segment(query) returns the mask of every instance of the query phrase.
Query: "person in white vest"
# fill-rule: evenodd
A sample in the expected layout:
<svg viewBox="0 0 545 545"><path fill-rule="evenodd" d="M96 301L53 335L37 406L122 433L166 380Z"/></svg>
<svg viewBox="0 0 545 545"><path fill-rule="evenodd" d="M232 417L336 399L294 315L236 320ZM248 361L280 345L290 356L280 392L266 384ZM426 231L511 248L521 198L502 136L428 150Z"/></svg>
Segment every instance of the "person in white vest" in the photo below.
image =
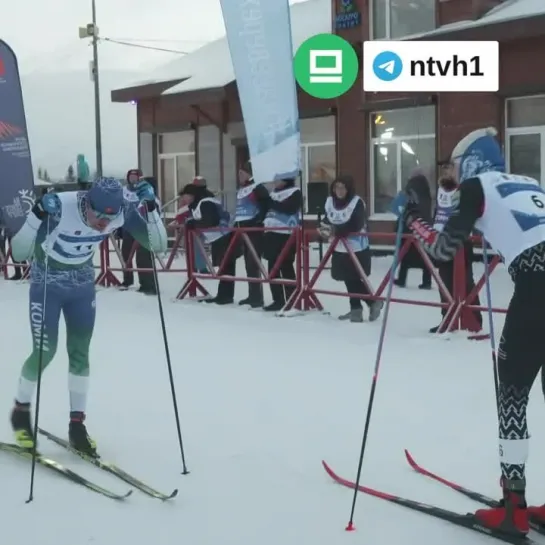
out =
<svg viewBox="0 0 545 545"><path fill-rule="evenodd" d="M239 171L239 187L237 193L237 198L235 220L235 227L247 228L256 227L263 227L263 222L267 212L269 192L263 184L256 184L253 177L251 164L249 160ZM238 305L248 305L252 308L263 308L263 288L262 283L248 282L248 297L240 301ZM247 278L260 278L260 268L248 246L241 239L241 245L243 253ZM255 250L257 258L261 260L263 235L263 231L245 232Z"/></svg>
<svg viewBox="0 0 545 545"><path fill-rule="evenodd" d="M285 229L287 227L296 227L301 224L303 200L301 190L295 186L295 179L286 179L274 182L274 189L267 199L267 212L264 222L266 230L263 243L264 249L264 256L268 263L268 269L271 273L277 261L283 252L292 232ZM294 292L294 287L280 284L271 284L270 287L273 300L271 304L264 307L265 311L280 311L289 300ZM294 242L285 254L280 267L278 278L284 279L295 280L296 276L294 265L296 254L296 246Z"/></svg>
<svg viewBox="0 0 545 545"><path fill-rule="evenodd" d="M332 236L344 238L347 244L354 254L366 276L371 275L371 252L369 246L369 239L366 233L366 207L362 198L356 195L353 178L349 176L340 176L331 184L330 195L325 202L325 218L319 228L320 237L327 240ZM337 245L332 255L331 272L333 280L344 282L348 293L356 295L367 295L371 293L362 278L344 244L341 240ZM339 320L348 320L355 323L363 322L362 298L354 297L349 298L350 311L340 316ZM366 298L365 302L369 309L369 321L375 321L379 317L383 305L382 301L374 301Z"/></svg>
<svg viewBox="0 0 545 545"><path fill-rule="evenodd" d="M93 259L96 248L119 227L127 228L139 243L155 252L164 252L167 247L167 237L153 189L148 182L139 182L134 189L136 199L128 202L120 181L110 178L100 178L88 190L46 194L37 201L28 215L25 223L12 239L13 258L24 260L32 258L29 305L29 315L33 344L32 352L23 365L11 417L11 423L17 443L22 449L34 448L35 439L31 422L30 409L37 385L40 363L44 370L55 356L58 344L59 321L62 312L66 326L66 341L69 367L68 381L70 408L69 441L73 448L87 455L96 456L96 445L87 432L85 421L90 368L89 351L95 324L95 274Z"/></svg>
<svg viewBox="0 0 545 545"><path fill-rule="evenodd" d="M529 452L529 432L527 422L527 406L532 385L544 362L545 342L545 192L539 181L526 176L505 173L504 158L493 127L473 131L461 140L454 149L451 157L459 187L452 201L453 209L442 231L438 231L421 220L417 201L408 193L404 214L405 221L430 255L438 261L451 261L475 228L481 232L492 248L501 256L514 284L514 290L507 312L497 354L498 393L499 456L503 497L497 506L478 510L468 518L468 523L485 527L490 535L513 541L519 537L521 544L529 531L529 524L545 527L545 506L528 506L525 499L526 479L525 467ZM459 403L465 402L461 391Z"/></svg>
<svg viewBox="0 0 545 545"><path fill-rule="evenodd" d="M197 229L201 230L205 243L210 244L212 257L212 265L217 267L221 264L233 235L229 229L230 223L230 216L219 199L211 195L206 187L193 184L187 184L180 193L181 201L188 206L191 212L191 217L186 221L185 226L188 232ZM206 299L206 303L215 303L220 305L233 304L235 285L233 280L226 279L219 281L217 295L212 298ZM239 246L229 255L229 259L223 270L216 271L222 275L235 276L236 268L236 260L241 254ZM213 229L218 227L223 229L209 231L205 229Z"/></svg>
<svg viewBox="0 0 545 545"><path fill-rule="evenodd" d="M435 213L433 223L433 227L436 231L441 232L455 208L455 204L456 192L458 188L458 184L452 173L452 164L448 160L439 162L439 165L442 169L442 175L439 180L437 192ZM473 244L470 240L466 240L463 246L464 250L465 272L465 285L466 295L470 294L475 286L473 274L473 261L474 255ZM441 261L437 265L439 275L449 293L453 294L454 288L454 276L455 272L454 261ZM475 333L482 329L482 315L480 311L473 311L474 321L472 329ZM440 325L432 327L429 331L431 333L438 333ZM480 306L480 300L477 294L476 298L471 305ZM440 298L443 303L447 302L442 293L440 291ZM441 308L441 315L444 317L446 313L446 308Z"/></svg>

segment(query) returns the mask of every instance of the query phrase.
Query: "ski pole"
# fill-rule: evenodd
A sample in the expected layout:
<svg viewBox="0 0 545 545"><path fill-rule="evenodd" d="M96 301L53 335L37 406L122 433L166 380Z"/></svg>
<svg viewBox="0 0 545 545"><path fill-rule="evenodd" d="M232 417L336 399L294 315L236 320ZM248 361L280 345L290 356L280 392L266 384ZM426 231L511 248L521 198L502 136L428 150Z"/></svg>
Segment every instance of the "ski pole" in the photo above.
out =
<svg viewBox="0 0 545 545"><path fill-rule="evenodd" d="M402 209L398 223L395 242L393 262L391 267L387 293L385 299L384 315L381 327L373 375L362 440L358 464L356 480L352 502L349 522L346 527L346 531L354 531L355 527L353 522L361 476L363 462L367 441L371 418L380 367L381 359L384 343L394 282L394 278L397 267L400 248L402 240L403 226L404 225L403 216L404 209Z"/></svg>
<svg viewBox="0 0 545 545"><path fill-rule="evenodd" d="M494 322L492 308L489 262L489 256L487 248L487 242L484 236L482 240L483 246L483 256L485 275L485 284L487 300L487 311L489 324L491 352L492 358L494 379L496 400L497 410L499 419L499 381L498 372L497 353L494 329Z"/></svg>
<svg viewBox="0 0 545 545"><path fill-rule="evenodd" d="M45 316L47 300L47 285L49 262L48 247L44 253L44 262L43 293L41 319L39 342L38 367L38 371L34 420L33 440L30 481L29 490L29 495L26 501L27 504L31 503L34 498L35 473L36 467L36 462L38 454L37 449L37 441L39 426L39 422L41 395L41 391L43 368L45 329ZM49 235L50 217L48 213L46 224L46 231Z"/></svg>
<svg viewBox="0 0 545 545"><path fill-rule="evenodd" d="M152 249L151 236L148 223L148 242L152 259L152 267L154 280L157 296L158 307L167 366L172 400L175 417L176 427L182 463L182 474L185 475L189 474L186 463L185 456L178 405L173 372L168 339L160 289L159 284L155 253ZM145 203L140 203L146 211L146 216L149 217Z"/></svg>

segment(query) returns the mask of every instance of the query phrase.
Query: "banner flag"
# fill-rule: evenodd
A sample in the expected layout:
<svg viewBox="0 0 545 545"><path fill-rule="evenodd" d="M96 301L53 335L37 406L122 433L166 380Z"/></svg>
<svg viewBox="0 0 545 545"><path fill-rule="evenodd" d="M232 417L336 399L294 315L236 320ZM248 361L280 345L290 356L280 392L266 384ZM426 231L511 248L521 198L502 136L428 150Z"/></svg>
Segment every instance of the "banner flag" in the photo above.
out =
<svg viewBox="0 0 545 545"><path fill-rule="evenodd" d="M34 202L34 177L31 159L20 78L17 60L15 54L8 44L0 40L0 224L5 227L9 236L15 234L22 226Z"/></svg>
<svg viewBox="0 0 545 545"><path fill-rule="evenodd" d="M300 133L296 86L293 67L293 52L289 2L285 0L220 0L243 116L254 180L259 183L297 177L301 169Z"/></svg>

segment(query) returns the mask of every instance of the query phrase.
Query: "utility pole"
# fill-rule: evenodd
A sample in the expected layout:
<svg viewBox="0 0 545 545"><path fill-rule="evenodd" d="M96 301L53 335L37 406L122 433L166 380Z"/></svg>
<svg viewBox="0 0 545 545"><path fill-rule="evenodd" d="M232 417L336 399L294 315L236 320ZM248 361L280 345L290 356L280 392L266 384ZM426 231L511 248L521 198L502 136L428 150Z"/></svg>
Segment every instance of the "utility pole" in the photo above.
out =
<svg viewBox="0 0 545 545"><path fill-rule="evenodd" d="M96 0L91 0L92 16L92 23L88 24L84 27L79 27L79 35L80 39L92 38L93 59L90 63L90 76L94 86L94 103L95 125L96 161L97 176L100 177L103 175L102 150L101 125L100 92L99 66L98 61L98 52L99 30L97 26L96 15Z"/></svg>

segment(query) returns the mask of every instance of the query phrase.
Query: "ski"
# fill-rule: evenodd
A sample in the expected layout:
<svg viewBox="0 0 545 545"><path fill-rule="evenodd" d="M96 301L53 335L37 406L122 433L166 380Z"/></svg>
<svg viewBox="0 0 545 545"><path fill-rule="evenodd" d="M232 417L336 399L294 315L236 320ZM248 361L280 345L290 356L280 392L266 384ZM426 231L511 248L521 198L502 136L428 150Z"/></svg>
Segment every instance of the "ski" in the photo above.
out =
<svg viewBox="0 0 545 545"><path fill-rule="evenodd" d="M437 482L473 500L489 507L494 508L499 506L499 502L492 498L446 479L437 474L433 473L417 463L412 456L409 451L405 449L405 453L406 459L409 464L416 472ZM529 519L529 523L531 528L538 533L545 535L545 529L536 521L530 516Z"/></svg>
<svg viewBox="0 0 545 545"><path fill-rule="evenodd" d="M69 442L41 428L38 431L48 439L96 467L116 477L137 489L148 496L164 501L172 499L176 497L178 493L178 489L173 490L170 494L165 494L154 489L142 481L131 475L112 463L103 461L100 457L94 457L83 454L72 447Z"/></svg>
<svg viewBox="0 0 545 545"><path fill-rule="evenodd" d="M131 495L133 491L129 490L126 494L118 494L110 490L98 485L52 459L46 457L38 453L36 457L36 462L42 466L50 469L54 472L64 477L69 481L80 485L92 491L114 500L124 500ZM22 448L17 445L8 443L0 442L0 450L6 452L12 453L28 460L32 460L32 452L27 449Z"/></svg>
<svg viewBox="0 0 545 545"><path fill-rule="evenodd" d="M431 516L451 523L455 525L459 526L513 545L540 545L540 542L534 540L528 537L510 536L482 526L472 514L464 514L444 509L434 505L425 504L417 501L395 495L390 494L361 485L358 485L357 490L366 494ZM325 461L322 461L323 466L328 475L337 483L341 485L354 490L356 488L356 484L337 475Z"/></svg>

